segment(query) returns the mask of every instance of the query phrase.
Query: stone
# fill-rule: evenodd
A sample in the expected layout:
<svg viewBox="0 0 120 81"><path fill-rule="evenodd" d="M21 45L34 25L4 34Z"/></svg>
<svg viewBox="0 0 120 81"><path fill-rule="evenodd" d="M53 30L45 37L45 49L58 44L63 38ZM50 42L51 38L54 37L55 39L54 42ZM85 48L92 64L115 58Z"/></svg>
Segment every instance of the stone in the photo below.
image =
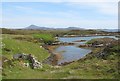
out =
<svg viewBox="0 0 120 81"><path fill-rule="evenodd" d="M29 67L29 63L24 63L24 66Z"/></svg>
<svg viewBox="0 0 120 81"><path fill-rule="evenodd" d="M60 66L54 66L54 69L60 69L62 67Z"/></svg>
<svg viewBox="0 0 120 81"><path fill-rule="evenodd" d="M14 56L13 54L13 59L17 59L22 58L22 55L24 54L15 54Z"/></svg>
<svg viewBox="0 0 120 81"><path fill-rule="evenodd" d="M39 47L42 48L42 46Z"/></svg>
<svg viewBox="0 0 120 81"><path fill-rule="evenodd" d="M22 53L24 54L17 54L13 55L13 59L19 60L18 59L28 60L30 63L23 63L24 66L29 67L29 66L34 69L37 68L42 68L42 63L40 63L37 59L36 61L36 57L30 54L28 54L30 55L26 54Z"/></svg>

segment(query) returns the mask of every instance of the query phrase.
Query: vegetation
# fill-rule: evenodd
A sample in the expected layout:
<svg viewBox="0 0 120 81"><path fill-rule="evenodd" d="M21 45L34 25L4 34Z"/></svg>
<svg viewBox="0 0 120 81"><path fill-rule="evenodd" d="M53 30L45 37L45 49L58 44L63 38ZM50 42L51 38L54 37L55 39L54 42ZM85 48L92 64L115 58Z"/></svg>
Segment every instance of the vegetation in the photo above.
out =
<svg viewBox="0 0 120 81"><path fill-rule="evenodd" d="M93 53L88 54L87 56L83 58L78 61L64 67L67 69L67 68L71 69L70 68L72 69L69 71L74 71L72 72L76 75L80 75L79 78L84 78L86 79L95 78L102 79L100 78L109 79L107 78L112 79L116 79L120 77L119 72L118 74L119 68L117 67L119 67L118 63L119 61L118 57L119 58L118 54L119 55L120 46L116 45L118 44L118 41L117 41L113 43L112 43L110 47L102 48L94 48L92 52ZM101 49L105 49L102 51L104 54L104 56L102 56L100 55Z"/></svg>
<svg viewBox="0 0 120 81"><path fill-rule="evenodd" d="M94 30L69 30L71 31L66 34L69 35L90 35L98 33L96 34L102 34L107 32L98 31Z"/></svg>
<svg viewBox="0 0 120 81"><path fill-rule="evenodd" d="M112 34L107 32L102 31L92 30L34 30L20 29L15 29L17 30L12 29L8 29L2 28L2 34L16 34L14 35L18 34L21 35L19 34L24 35L28 34L26 35L34 34L52 34L53 36L57 36L70 35L87 35L100 34ZM118 33L111 33L113 34L117 34L118 36Z"/></svg>
<svg viewBox="0 0 120 81"><path fill-rule="evenodd" d="M52 34L33 34L33 36L36 40L37 38L39 42L44 42L44 43L49 45L53 43L55 39Z"/></svg>
<svg viewBox="0 0 120 81"><path fill-rule="evenodd" d="M101 44L102 43L103 44L110 43L116 39L110 38L95 38L97 39L92 39L85 44L92 44L97 43Z"/></svg>
<svg viewBox="0 0 120 81"><path fill-rule="evenodd" d="M4 59L0 59L1 60L7 59L10 60L6 63L3 62L3 66L5 65L5 68L4 66L2 71L2 75L3 79L38 79L42 78L49 79L57 78L72 79L110 79L116 79L120 77L118 73L119 71L118 62L120 46L118 45L118 41L113 42L110 46L106 48L94 48L92 52L83 58L78 61L72 63L68 65L62 66L52 66L47 64L43 64L43 68L37 69L32 69L29 67L24 67L19 60L13 61L12 58L13 55L19 53L31 54L35 56L38 60L42 62L45 59L50 55L47 50L43 49L45 48L40 48L40 47L43 42L45 43L49 41L54 41L54 37L57 35L61 36L65 34L68 34L68 31L47 31L29 30L14 30L15 32L14 34L8 33L9 32L10 32L9 29L6 35L6 31L5 30L3 35L2 33L2 53L1 57ZM104 50L102 52L107 56L100 56L99 53L100 53L102 49ZM36 39L42 39L42 41L36 42L35 43ZM51 32L53 33L50 33ZM59 34L60 33L62 34Z"/></svg>
<svg viewBox="0 0 120 81"><path fill-rule="evenodd" d="M8 58L12 59L12 55L15 54L20 53L31 54L35 55L38 59L42 60L50 55L48 53L45 49L42 48L41 49L39 44L31 43L33 42L23 41L12 39L10 35L3 35L3 41L2 39L3 44L2 51L3 55L7 56ZM33 50L35 51L32 51Z"/></svg>

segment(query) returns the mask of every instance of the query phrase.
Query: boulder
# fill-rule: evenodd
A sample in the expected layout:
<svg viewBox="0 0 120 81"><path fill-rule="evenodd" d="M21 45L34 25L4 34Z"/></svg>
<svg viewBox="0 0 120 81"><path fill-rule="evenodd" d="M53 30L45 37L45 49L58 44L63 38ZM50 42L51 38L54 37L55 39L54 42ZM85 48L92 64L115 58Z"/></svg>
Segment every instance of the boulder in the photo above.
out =
<svg viewBox="0 0 120 81"><path fill-rule="evenodd" d="M24 63L24 66L29 67L29 63Z"/></svg>
<svg viewBox="0 0 120 81"><path fill-rule="evenodd" d="M32 69L41 68L42 68L42 62L41 64L38 60L37 61L35 57L30 54L29 54L28 58L30 62L30 65Z"/></svg>
<svg viewBox="0 0 120 81"><path fill-rule="evenodd" d="M13 55L13 59L19 60L18 59L28 60L30 62L28 63L24 63L23 62L24 66L29 67L29 66L34 69L35 68L42 68L42 62L41 64L38 60L37 61L35 57L30 54L28 54L30 55L26 54L22 53L24 54L17 54Z"/></svg>
<svg viewBox="0 0 120 81"><path fill-rule="evenodd" d="M28 59L28 55L23 53L24 54L17 54L13 55L13 59L17 59L15 60L22 59L27 60Z"/></svg>

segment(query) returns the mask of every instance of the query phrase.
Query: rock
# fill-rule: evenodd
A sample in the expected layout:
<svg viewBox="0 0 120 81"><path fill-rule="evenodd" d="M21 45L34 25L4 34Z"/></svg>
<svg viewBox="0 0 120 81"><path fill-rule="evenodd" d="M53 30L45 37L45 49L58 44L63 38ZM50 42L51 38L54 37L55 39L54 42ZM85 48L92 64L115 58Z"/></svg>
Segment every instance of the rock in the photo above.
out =
<svg viewBox="0 0 120 81"><path fill-rule="evenodd" d="M2 57L2 63L9 61L9 59L5 57Z"/></svg>
<svg viewBox="0 0 120 81"><path fill-rule="evenodd" d="M35 57L30 54L29 54L28 58L29 56L29 60L31 64L30 63L31 68L35 69L38 68L42 68L42 63L41 63L35 59Z"/></svg>
<svg viewBox="0 0 120 81"><path fill-rule="evenodd" d="M29 67L29 63L24 63L24 66Z"/></svg>
<svg viewBox="0 0 120 81"><path fill-rule="evenodd" d="M22 58L23 54L15 54L14 56L13 54L13 59L17 59Z"/></svg>
<svg viewBox="0 0 120 81"><path fill-rule="evenodd" d="M13 59L17 59L15 60L22 59L27 60L28 59L28 55L23 53L24 54L17 54L13 55Z"/></svg>
<svg viewBox="0 0 120 81"><path fill-rule="evenodd" d="M42 48L42 46L39 47Z"/></svg>
<svg viewBox="0 0 120 81"><path fill-rule="evenodd" d="M40 62L36 61L33 65L34 68L42 68L42 64Z"/></svg>
<svg viewBox="0 0 120 81"><path fill-rule="evenodd" d="M72 41L75 42L85 42L87 40L78 40L76 41Z"/></svg>
<svg viewBox="0 0 120 81"><path fill-rule="evenodd" d="M79 47L92 47L92 45L90 44L81 44L83 45L79 45Z"/></svg>
<svg viewBox="0 0 120 81"><path fill-rule="evenodd" d="M24 54L17 54L13 55L13 59L17 59L16 60L20 59L25 60L27 60L31 63L23 63L24 66L29 67L29 66L34 69L35 68L42 68L42 63L41 63L35 59L37 58L35 57L30 54L29 55L27 54L22 53Z"/></svg>
<svg viewBox="0 0 120 81"><path fill-rule="evenodd" d="M54 66L54 69L60 69L62 67L60 66Z"/></svg>

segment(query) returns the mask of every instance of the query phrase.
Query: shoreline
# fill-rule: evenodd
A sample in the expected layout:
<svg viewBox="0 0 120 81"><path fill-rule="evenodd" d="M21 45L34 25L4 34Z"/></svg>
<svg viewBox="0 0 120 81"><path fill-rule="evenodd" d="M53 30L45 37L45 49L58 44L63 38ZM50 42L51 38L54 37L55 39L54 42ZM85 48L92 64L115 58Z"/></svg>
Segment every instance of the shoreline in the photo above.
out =
<svg viewBox="0 0 120 81"><path fill-rule="evenodd" d="M43 63L49 64L54 66L57 65L58 60L61 59L61 55L58 53L54 53L53 50L58 46L60 45L44 45L43 47L49 52L50 56L43 61Z"/></svg>
<svg viewBox="0 0 120 81"><path fill-rule="evenodd" d="M68 36L60 36L64 38L65 37L65 38L68 37L68 38L71 37L71 38L74 37L86 37L99 36L117 36L115 35L85 35L79 36L81 35L76 35L72 36L68 35Z"/></svg>
<svg viewBox="0 0 120 81"><path fill-rule="evenodd" d="M66 62L60 64L56 63L62 58L61 54L55 53L53 52L55 48L59 47L57 46L62 46L60 45L46 45L45 48L50 54L50 56L46 59L45 59L43 63L45 63L55 66L55 65L62 66L67 65L76 61L78 61L86 57L87 55L92 53L93 51L92 47L85 47L86 50L87 49L91 49L91 52L87 54L83 57L79 59L74 61ZM84 48L84 47L80 47L83 48ZM64 46L66 46L65 44ZM79 48L79 47L78 46L78 48Z"/></svg>
<svg viewBox="0 0 120 81"><path fill-rule="evenodd" d="M59 46L67 46L72 45L72 46L76 43L72 43L72 44L68 42L69 43L65 42L64 43L60 43L55 45L46 45L45 47L49 52L51 54L48 58L48 59L52 59L48 61L52 61L51 64L53 65L57 65L61 66L66 65L72 63L76 61L78 61L82 59L91 58L89 56L93 53L95 52L95 48L93 48L94 46L88 44L80 45L79 44L78 48L90 49L91 51L91 52L87 54L83 57L78 59L78 60L67 62L65 62L60 64L56 63L61 59L62 56L60 55L62 54L54 53L54 49L58 47ZM97 46L97 48L102 49L101 46ZM86 41L85 39L84 41ZM81 41L81 40L80 39L80 41ZM100 51L99 50L99 52L100 52ZM49 64L50 64L50 63L49 63Z"/></svg>

